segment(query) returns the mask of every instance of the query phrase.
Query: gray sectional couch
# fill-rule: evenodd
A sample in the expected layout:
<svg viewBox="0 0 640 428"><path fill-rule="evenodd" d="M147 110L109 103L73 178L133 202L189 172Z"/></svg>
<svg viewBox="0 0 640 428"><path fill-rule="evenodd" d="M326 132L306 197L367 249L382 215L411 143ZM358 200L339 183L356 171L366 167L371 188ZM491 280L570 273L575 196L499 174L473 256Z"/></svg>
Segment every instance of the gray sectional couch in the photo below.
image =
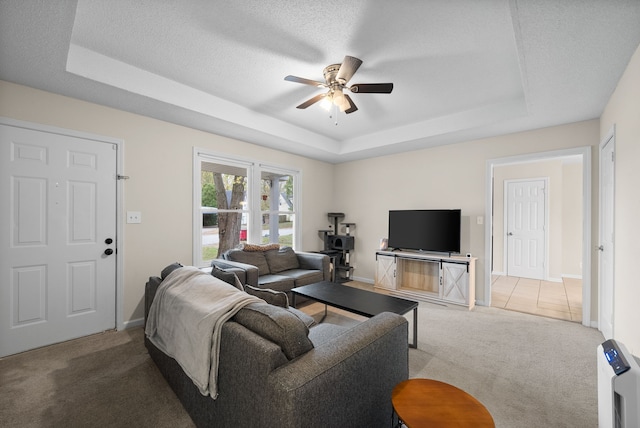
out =
<svg viewBox="0 0 640 428"><path fill-rule="evenodd" d="M284 306L275 306L266 302L247 305L223 325L219 358L217 399L202 395L177 362L162 352L145 336L145 344L151 357L198 427L384 427L391 426L393 415L391 403L391 393L394 386L408 377L408 357L407 322L405 318L391 313L384 313L351 327L347 327L325 323L316 325L311 318L289 310ZM150 277L145 289L145 321L157 290L163 280L158 277ZM212 282L221 280L211 276Z"/></svg>

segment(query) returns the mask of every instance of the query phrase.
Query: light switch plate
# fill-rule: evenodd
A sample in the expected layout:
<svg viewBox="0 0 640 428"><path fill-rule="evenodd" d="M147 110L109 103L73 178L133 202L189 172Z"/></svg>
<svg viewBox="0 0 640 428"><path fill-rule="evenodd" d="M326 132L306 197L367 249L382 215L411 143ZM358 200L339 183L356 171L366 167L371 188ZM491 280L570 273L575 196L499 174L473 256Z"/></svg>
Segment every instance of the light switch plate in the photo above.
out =
<svg viewBox="0 0 640 428"><path fill-rule="evenodd" d="M141 212L133 211L127 211L127 223L132 224L142 223L141 222Z"/></svg>

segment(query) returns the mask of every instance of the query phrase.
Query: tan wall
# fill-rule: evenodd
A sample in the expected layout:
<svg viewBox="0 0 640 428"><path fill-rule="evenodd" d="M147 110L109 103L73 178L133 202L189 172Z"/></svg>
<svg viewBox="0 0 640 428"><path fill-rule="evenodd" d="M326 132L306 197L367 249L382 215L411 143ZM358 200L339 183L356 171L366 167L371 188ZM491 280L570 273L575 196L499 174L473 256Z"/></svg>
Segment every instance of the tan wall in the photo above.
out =
<svg viewBox="0 0 640 428"><path fill-rule="evenodd" d="M124 225L124 257L124 322L143 317L143 299L144 285L149 275L157 275L163 267L173 261L192 264L192 147L198 147L213 150L222 154L239 155L303 171L302 202L302 245L305 250L322 249L322 243L315 230L325 228L327 207L331 205L333 184L332 165L161 121L5 82L0 81L0 116L120 139L124 141L124 174L131 177L124 183L124 205L122 211L141 211L142 223Z"/></svg>
<svg viewBox="0 0 640 428"><path fill-rule="evenodd" d="M584 217L582 208L583 204L583 185L582 181L583 167L582 162L563 162L563 169L562 217L562 225L561 229L562 237L562 275L572 277L582 277L582 260L583 232L582 225ZM592 284L597 284L597 280L592 279Z"/></svg>
<svg viewBox="0 0 640 428"><path fill-rule="evenodd" d="M476 298L481 302L485 291L485 248L484 225L478 225L476 219L485 216L486 160L586 146L598 146L599 120L591 120L577 123L444 146L336 165L335 185L337 190L333 208L346 214L345 220L357 223L355 230L356 246L352 260L355 267L354 277L373 281L374 276L375 258L374 253L379 244L379 239L388 235L388 210L395 209L461 208L468 225L467 236L463 236L462 253L470 252L478 258L476 276ZM341 185L350 191L340 191Z"/></svg>
<svg viewBox="0 0 640 428"><path fill-rule="evenodd" d="M640 356L640 334L638 330L640 323L640 311L638 307L640 300L640 287L638 283L638 272L636 257L640 248L640 224L638 220L640 212L640 199L638 187L640 183L640 46L634 54L625 72L621 78L601 117L600 137L604 138L614 124L616 130L615 149L616 153L615 174L615 253L614 338L622 342L635 356Z"/></svg>
<svg viewBox="0 0 640 428"><path fill-rule="evenodd" d="M581 276L582 246L582 163L559 159L546 161L521 163L512 165L498 166L494 167L494 212L493 225L494 229L493 246L494 253L493 272L502 274L506 272L504 248L504 183L508 180L539 179L546 178L548 185L547 192L549 204L547 208L548 221L547 225L548 273L548 280L560 281L562 276L567 275L574 277Z"/></svg>

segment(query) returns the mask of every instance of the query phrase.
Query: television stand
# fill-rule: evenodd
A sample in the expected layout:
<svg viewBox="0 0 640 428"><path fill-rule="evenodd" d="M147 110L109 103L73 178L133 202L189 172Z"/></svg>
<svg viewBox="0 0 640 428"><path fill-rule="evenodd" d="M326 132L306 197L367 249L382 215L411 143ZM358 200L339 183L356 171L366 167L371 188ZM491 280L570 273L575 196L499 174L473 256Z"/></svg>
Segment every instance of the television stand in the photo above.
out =
<svg viewBox="0 0 640 428"><path fill-rule="evenodd" d="M392 251L376 251L376 273L374 286L387 290L394 294L409 298L438 302L450 303L467 307L471 310L475 305L475 264L476 258L470 257L440 255L406 251L396 250Z"/></svg>

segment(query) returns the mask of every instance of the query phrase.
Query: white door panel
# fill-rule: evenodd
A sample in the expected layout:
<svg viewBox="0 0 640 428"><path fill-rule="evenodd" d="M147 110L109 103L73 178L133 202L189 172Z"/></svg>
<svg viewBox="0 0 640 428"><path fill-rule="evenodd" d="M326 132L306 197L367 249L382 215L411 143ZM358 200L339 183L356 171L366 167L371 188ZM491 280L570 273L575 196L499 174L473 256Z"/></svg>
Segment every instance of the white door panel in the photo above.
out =
<svg viewBox="0 0 640 428"><path fill-rule="evenodd" d="M507 275L512 276L537 279L544 279L545 245L545 207L546 201L544 180L534 180L532 181L522 181L508 182L506 186L507 228Z"/></svg>
<svg viewBox="0 0 640 428"><path fill-rule="evenodd" d="M4 125L0 125L1 184L0 233L2 252L0 267L0 356L6 355L114 328L115 317L116 257L104 253L106 249L116 250L116 148L114 144ZM112 244L104 243L111 238Z"/></svg>

